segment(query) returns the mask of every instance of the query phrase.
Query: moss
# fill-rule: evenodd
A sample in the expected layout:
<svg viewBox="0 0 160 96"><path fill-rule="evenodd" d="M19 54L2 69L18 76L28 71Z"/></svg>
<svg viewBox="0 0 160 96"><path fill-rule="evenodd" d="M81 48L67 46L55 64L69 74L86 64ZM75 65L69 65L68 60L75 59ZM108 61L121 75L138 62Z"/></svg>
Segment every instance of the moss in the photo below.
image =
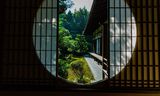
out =
<svg viewBox="0 0 160 96"><path fill-rule="evenodd" d="M86 84L87 83L91 83L92 80L94 80L94 78L88 65L86 61L83 57L76 57L75 56L74 61L73 60L70 64L70 66L68 70L68 78L66 78L70 81L72 81L78 83Z"/></svg>

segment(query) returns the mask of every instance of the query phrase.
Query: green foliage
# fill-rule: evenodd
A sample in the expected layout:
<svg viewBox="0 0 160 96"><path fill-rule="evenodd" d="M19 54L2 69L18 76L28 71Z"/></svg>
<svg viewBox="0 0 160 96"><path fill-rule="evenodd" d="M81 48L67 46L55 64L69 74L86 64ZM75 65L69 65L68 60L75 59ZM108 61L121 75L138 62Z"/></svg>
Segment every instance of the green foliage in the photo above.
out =
<svg viewBox="0 0 160 96"><path fill-rule="evenodd" d="M72 81L76 81L75 82L84 84L89 83L92 81L90 80L94 80L93 76L89 68L87 63L83 57L81 57L76 60L72 61L70 65L68 79Z"/></svg>
<svg viewBox="0 0 160 96"><path fill-rule="evenodd" d="M80 54L83 54L87 52L88 50L88 42L86 40L84 35L80 35L78 34L75 39L76 41L76 52Z"/></svg>
<svg viewBox="0 0 160 96"><path fill-rule="evenodd" d="M59 68L58 72L59 76L60 76L71 81L74 81L75 82L84 84L92 82L90 81L95 79L94 78L89 68L87 63L83 57L75 57L71 54L70 54L68 55L62 59L59 59L58 61L59 65L58 68Z"/></svg>
<svg viewBox="0 0 160 96"><path fill-rule="evenodd" d="M87 83L83 80L84 72L83 66L84 62L80 60L75 60L77 61L72 62L71 66L72 70L76 73L78 78L77 77L77 82L80 83Z"/></svg>
<svg viewBox="0 0 160 96"><path fill-rule="evenodd" d="M59 30L59 41L58 39L59 45L60 55L62 54L64 55L69 53L69 54L71 53L77 55L75 54L79 54L81 55L87 52L88 50L88 44L86 40L85 36L78 34L77 34L75 39L74 39L68 30L63 27L60 27Z"/></svg>
<svg viewBox="0 0 160 96"><path fill-rule="evenodd" d="M66 8L71 8L74 4L72 0L59 0L59 13L62 13L66 11L68 9Z"/></svg>
<svg viewBox="0 0 160 96"><path fill-rule="evenodd" d="M59 36L59 47L61 51L61 52L63 55L66 54L71 53L75 55L81 55L85 54L88 50L88 43L83 35L77 35L75 39L72 38L71 35L63 36L63 35L68 33L63 32L61 33L63 33L62 36Z"/></svg>
<svg viewBox="0 0 160 96"><path fill-rule="evenodd" d="M89 70L89 67L87 67L87 61L86 63L84 59L75 58L74 56L81 56L87 52L88 50L88 43L86 40L85 36L81 35L86 25L88 17L88 12L85 7L83 9L75 10L75 11L73 14L70 10L68 13L64 13L59 15L59 32L58 43L59 57L58 64L59 62L58 72L59 76L64 77L62 78L70 79L74 81L76 77L76 81L80 83L89 83L94 78ZM62 5L67 0L61 0ZM73 78L71 74L76 74L74 78Z"/></svg>
<svg viewBox="0 0 160 96"><path fill-rule="evenodd" d="M70 37L71 36L69 31L66 29L62 27L60 27L59 30L59 40L58 38L59 45L59 49L60 51L65 51L66 47L65 45L64 47L64 42L66 37ZM63 52L59 52L61 53Z"/></svg>
<svg viewBox="0 0 160 96"><path fill-rule="evenodd" d="M77 11L76 9L74 13L73 14L70 10L68 13L64 13L59 15L59 41L58 39L59 45L60 55L62 54L64 55L72 53L73 54L78 55L76 54L81 55L87 52L88 50L88 45L89 45L86 40L84 36L82 35L80 35L84 29L87 22L88 16L88 12L86 8L84 7L82 10L81 8Z"/></svg>
<svg viewBox="0 0 160 96"><path fill-rule="evenodd" d="M60 76L64 78L67 78L68 75L67 70L69 68L69 64L66 60L60 59L58 61L59 65L58 70L59 77Z"/></svg>
<svg viewBox="0 0 160 96"><path fill-rule="evenodd" d="M76 71L79 75L84 73L82 73L83 71L83 63L85 63L79 60L77 60L71 63L71 67L73 70L77 70Z"/></svg>
<svg viewBox="0 0 160 96"><path fill-rule="evenodd" d="M60 14L60 20L62 20L63 21L62 26L70 31L71 34L73 38L77 35L75 34L82 34L83 31L87 23L88 17L89 17L89 13L85 7L83 8L81 8L77 11L76 9L73 14L70 10L68 13Z"/></svg>
<svg viewBox="0 0 160 96"><path fill-rule="evenodd" d="M66 56L65 59L70 63L75 60L77 59L75 58L74 58L73 54L70 54Z"/></svg>

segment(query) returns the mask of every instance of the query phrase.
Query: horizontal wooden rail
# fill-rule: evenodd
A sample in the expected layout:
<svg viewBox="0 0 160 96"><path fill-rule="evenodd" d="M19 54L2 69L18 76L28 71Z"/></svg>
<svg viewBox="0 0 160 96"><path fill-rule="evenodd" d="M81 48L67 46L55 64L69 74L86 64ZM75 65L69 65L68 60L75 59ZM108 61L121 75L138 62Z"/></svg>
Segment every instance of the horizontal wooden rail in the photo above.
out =
<svg viewBox="0 0 160 96"><path fill-rule="evenodd" d="M107 60L108 59L104 58L101 56L95 53L91 52L88 53L96 60L96 61L101 63L102 66L102 63L106 66L108 67ZM99 67L104 73L108 76L108 74L107 70L104 69Z"/></svg>

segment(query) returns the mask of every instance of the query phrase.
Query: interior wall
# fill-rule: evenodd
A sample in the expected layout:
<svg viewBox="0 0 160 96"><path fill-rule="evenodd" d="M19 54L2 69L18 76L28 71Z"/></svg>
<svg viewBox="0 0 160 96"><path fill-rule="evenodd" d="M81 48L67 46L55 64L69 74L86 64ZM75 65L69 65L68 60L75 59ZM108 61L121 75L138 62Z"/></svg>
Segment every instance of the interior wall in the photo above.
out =
<svg viewBox="0 0 160 96"><path fill-rule="evenodd" d="M1 61L1 70L0 83L6 84L8 83L12 83L16 84L18 83L25 84L23 83L35 84L39 85L49 81L49 83L53 80L53 76L46 71L43 67L42 65L37 65L41 63L36 59L36 54L32 51L25 52L26 49L34 50L34 49L31 44L32 44L32 37L28 37L32 35L32 22L33 18L36 13L37 9L40 6L34 6L36 5L40 5L42 0L38 1L37 0L33 0L32 4L30 4L30 0L15 0L6 0L5 7L6 7L5 11L5 28L3 40L3 53L2 51L3 58ZM146 2L147 0L126 0L127 2L131 7L136 18L137 24L137 32L138 36L136 48L134 52L132 60L130 62L124 70L118 75L117 74L116 80L121 83L124 83L124 81L119 81L119 79L123 80L127 80L128 84L135 84L137 83L137 85L133 85L133 87L136 86L142 87L143 82L136 82L136 81L141 80L147 80L145 81L154 80L159 80L159 57L158 52L152 51L153 49L158 50L158 39L157 35L159 35L158 29L158 24L156 23L155 22L158 22L158 9L157 9L160 5L159 3L158 5L158 0L148 0L149 2L148 3L150 7L153 2L154 5L155 6L146 10L147 7ZM148 24L146 19L147 15L151 23ZM150 37L146 36L147 29L148 27L149 36L152 36ZM35 65L29 64L33 61ZM153 65L157 65L157 67L152 67ZM141 6L141 1L143 4L143 6ZM155 21L153 23L152 17ZM45 81L40 79L44 79L45 76ZM147 76L149 72L150 76ZM134 81L128 81L130 80L136 80ZM36 82L38 81L36 80L41 80L41 81ZM31 81L28 80L29 77ZM154 29L154 32L151 30ZM146 50L150 50L151 51L146 51ZM154 41L154 45L153 43L152 41ZM25 64L25 66L23 65L21 64ZM39 70L43 70L43 72L41 71ZM159 85L155 86L159 87ZM146 61L149 60L149 62ZM147 85L144 86L147 87ZM137 3L137 8L136 6ZM34 8L32 9L29 8ZM154 14L151 13L153 12ZM17 22L16 24L14 23ZM148 40L149 42L146 41ZM22 50L20 51L17 50ZM137 67L134 66L139 66ZM141 73L143 72L144 74ZM155 78L154 76L155 73Z"/></svg>

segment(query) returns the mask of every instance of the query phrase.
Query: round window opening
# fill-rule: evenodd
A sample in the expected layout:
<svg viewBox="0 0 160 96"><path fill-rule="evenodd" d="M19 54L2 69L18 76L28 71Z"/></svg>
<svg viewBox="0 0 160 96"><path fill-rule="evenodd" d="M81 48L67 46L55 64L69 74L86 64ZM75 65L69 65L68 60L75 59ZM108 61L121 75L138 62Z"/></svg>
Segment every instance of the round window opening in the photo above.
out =
<svg viewBox="0 0 160 96"><path fill-rule="evenodd" d="M88 84L92 84L112 78L119 74L125 67L129 62L131 58L136 45L137 34L136 29L136 24L135 19L131 10L125 1L126 0L87 0L87 2L84 0L59 0L59 9L57 9L57 0L44 0L42 4L38 10L36 16L34 20L33 31L33 40L34 46L36 50L37 55L44 66L52 75L65 80L68 82L73 83L85 85ZM99 3L103 1L105 3ZM109 10L106 10L108 6ZM56 27L58 23L58 28ZM59 17L56 15L59 14Z"/></svg>

